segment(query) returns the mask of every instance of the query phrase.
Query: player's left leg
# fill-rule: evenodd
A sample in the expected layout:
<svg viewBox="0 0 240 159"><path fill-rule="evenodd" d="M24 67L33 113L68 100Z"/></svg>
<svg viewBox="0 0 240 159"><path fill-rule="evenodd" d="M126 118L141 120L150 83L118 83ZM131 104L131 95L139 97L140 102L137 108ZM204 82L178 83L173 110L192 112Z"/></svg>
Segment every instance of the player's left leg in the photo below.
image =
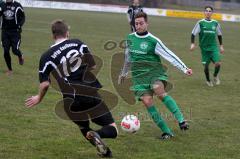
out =
<svg viewBox="0 0 240 159"><path fill-rule="evenodd" d="M98 114L97 117L95 113L91 113L89 114L92 121L98 125L102 126L103 127L98 130L94 131L89 131L87 134L87 138L88 138L94 142L96 146L100 156L103 157L112 157L112 153L110 149L102 140L104 138L113 138L113 139L117 137L118 133L117 127L115 123L111 113L104 101L101 100L101 98L97 99L93 99L93 105L95 105L95 110L99 111L97 112L102 112L102 114Z"/></svg>
<svg viewBox="0 0 240 159"><path fill-rule="evenodd" d="M220 85L219 73L220 71L221 65L221 61L220 63L221 59L221 58L218 50L217 50L213 52L213 57L212 58L214 59L212 59L214 63L215 67L213 76L214 78L214 82L216 85Z"/></svg>
<svg viewBox="0 0 240 159"><path fill-rule="evenodd" d="M189 125L187 123L184 119L184 117L182 113L179 108L179 107L175 101L171 96L169 96L165 90L165 86L167 85L167 81L162 81L158 80L154 82L153 87L154 92L158 97L165 105L168 109L174 116L178 122L181 130L185 130L189 129Z"/></svg>
<svg viewBox="0 0 240 159"><path fill-rule="evenodd" d="M12 32L11 35L12 51L14 55L18 56L19 64L22 65L24 64L24 59L21 51L20 50L21 39L21 35L17 30L16 32Z"/></svg>

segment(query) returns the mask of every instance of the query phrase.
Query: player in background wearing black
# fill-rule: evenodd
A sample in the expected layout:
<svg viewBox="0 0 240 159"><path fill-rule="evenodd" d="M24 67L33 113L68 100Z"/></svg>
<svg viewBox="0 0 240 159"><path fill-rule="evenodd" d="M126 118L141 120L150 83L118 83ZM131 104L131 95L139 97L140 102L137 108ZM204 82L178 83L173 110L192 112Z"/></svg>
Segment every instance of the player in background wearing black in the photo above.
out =
<svg viewBox="0 0 240 159"><path fill-rule="evenodd" d="M39 91L38 95L33 96L27 99L25 105L30 108L40 103L45 95L49 87L51 81L50 79L50 75L53 71L57 74L53 77L58 81L65 80L61 83L58 83L61 91L63 95L63 99L66 101L71 100L69 105L66 109L66 102L64 104L65 110L70 119L76 124L78 125L84 137L92 143L97 149L101 157L112 157L112 153L110 149L105 145L101 138L117 138L117 128L111 113L104 102L102 101L100 96L97 91L102 87L100 83L97 79L90 81L86 81L85 77L88 71L97 67L96 66L93 57L88 48L84 43L77 39L69 39L69 33L68 29L69 27L63 20L57 20L52 23L52 32L55 43L51 48L42 55L40 60L39 69L39 78L40 82ZM92 109L96 109L93 114L84 114L84 119L81 117L77 118L71 115L72 112L81 113L87 112ZM103 127L97 131L93 131L89 126L89 120ZM82 89L78 90L74 88L74 84L78 84ZM72 93L67 90L67 88L73 89ZM96 113L100 112L103 111L101 114L96 115ZM86 92L91 92L91 95L87 94Z"/></svg>
<svg viewBox="0 0 240 159"><path fill-rule="evenodd" d="M135 15L140 12L143 12L143 8L140 4L139 0L133 0L132 5L129 6L127 13L128 21L130 25L131 29L131 32L135 32L136 31L135 24L135 20L134 22L135 18Z"/></svg>
<svg viewBox="0 0 240 159"><path fill-rule="evenodd" d="M6 0L6 2L1 3L0 6L0 17L2 17L2 27L1 25L2 31L2 37L1 37L3 49L4 49L4 56L6 64L8 68L7 74L10 75L12 74L12 69L10 52L10 48L12 48L12 52L17 56L19 60L19 64L23 66L24 62L23 56L20 50L21 36L22 27L25 21L25 16L23 8L20 3L19 3L14 0Z"/></svg>

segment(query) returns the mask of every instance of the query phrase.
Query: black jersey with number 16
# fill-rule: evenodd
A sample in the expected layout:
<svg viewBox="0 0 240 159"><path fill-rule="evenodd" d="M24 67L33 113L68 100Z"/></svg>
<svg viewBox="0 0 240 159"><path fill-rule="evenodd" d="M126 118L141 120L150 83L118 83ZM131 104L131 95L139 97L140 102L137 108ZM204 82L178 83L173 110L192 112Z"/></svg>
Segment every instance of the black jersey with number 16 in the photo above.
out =
<svg viewBox="0 0 240 159"><path fill-rule="evenodd" d="M98 88L102 87L98 80L95 77L95 80L91 82L85 80L86 71L90 68L96 65L92 55L89 50L87 46L82 42L81 41L76 39L72 39L70 40L66 39L55 44L46 52L41 56L39 67L39 78L40 82L49 81L50 79L49 77L51 72L53 71L57 72L58 76L66 81L66 82L71 83L78 83L83 85L90 86Z"/></svg>

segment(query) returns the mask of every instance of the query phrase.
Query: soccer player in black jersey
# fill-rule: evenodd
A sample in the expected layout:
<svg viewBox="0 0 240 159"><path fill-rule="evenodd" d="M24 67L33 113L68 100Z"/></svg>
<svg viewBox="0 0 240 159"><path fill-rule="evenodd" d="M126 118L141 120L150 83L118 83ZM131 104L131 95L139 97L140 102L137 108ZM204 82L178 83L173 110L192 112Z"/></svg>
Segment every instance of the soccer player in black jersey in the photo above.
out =
<svg viewBox="0 0 240 159"><path fill-rule="evenodd" d="M11 46L12 48L12 52L17 56L18 56L20 66L21 65L23 65L24 61L22 54L20 50L21 36L22 27L25 21L25 16L23 8L20 3L19 3L14 0L6 0L6 2L1 3L0 6L0 17L2 17L2 37L1 37L3 49L4 49L4 56L8 69L7 73L8 75L12 74L12 69L10 51Z"/></svg>
<svg viewBox="0 0 240 159"><path fill-rule="evenodd" d="M77 39L69 39L68 25L63 20L57 20L52 23L52 32L55 44L51 46L49 50L44 53L41 57L39 67L39 77L40 83L38 95L32 96L26 100L26 107L32 107L41 102L48 89L51 82L50 74L52 74L58 83L63 97L64 105L64 109L69 118L76 124L78 125L84 137L97 148L100 156L105 157L111 157L112 155L111 151L104 143L101 138L117 138L117 128L111 113L106 105L98 93L98 90L102 87L100 83L90 71L96 67L93 57L89 50L87 45ZM94 131L89 127L89 120L103 127L100 130Z"/></svg>
<svg viewBox="0 0 240 159"><path fill-rule="evenodd" d="M127 13L128 21L130 25L132 33L133 32L137 31L136 30L135 25L135 20L134 22L135 18L135 15L140 12L143 12L143 8L140 4L139 0L133 0L132 6L131 4L129 7Z"/></svg>

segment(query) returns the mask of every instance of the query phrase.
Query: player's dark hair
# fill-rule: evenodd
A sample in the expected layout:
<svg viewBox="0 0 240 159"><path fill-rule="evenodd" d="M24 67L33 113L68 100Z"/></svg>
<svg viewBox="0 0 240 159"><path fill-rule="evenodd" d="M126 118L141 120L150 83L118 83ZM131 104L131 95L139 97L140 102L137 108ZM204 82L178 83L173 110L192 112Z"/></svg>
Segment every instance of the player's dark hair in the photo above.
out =
<svg viewBox="0 0 240 159"><path fill-rule="evenodd" d="M208 8L212 9L210 10L213 11L213 7L208 5L209 6L205 6L204 9L205 10Z"/></svg>
<svg viewBox="0 0 240 159"><path fill-rule="evenodd" d="M144 12L140 12L135 15L135 19L140 18L142 18L143 17L146 22L148 21L148 17L146 13Z"/></svg>
<svg viewBox="0 0 240 159"><path fill-rule="evenodd" d="M69 26L63 21L65 20L56 20L52 22L52 26L51 27L52 33L54 37L59 37L59 36L61 37L65 37L67 32L68 32L69 28Z"/></svg>

